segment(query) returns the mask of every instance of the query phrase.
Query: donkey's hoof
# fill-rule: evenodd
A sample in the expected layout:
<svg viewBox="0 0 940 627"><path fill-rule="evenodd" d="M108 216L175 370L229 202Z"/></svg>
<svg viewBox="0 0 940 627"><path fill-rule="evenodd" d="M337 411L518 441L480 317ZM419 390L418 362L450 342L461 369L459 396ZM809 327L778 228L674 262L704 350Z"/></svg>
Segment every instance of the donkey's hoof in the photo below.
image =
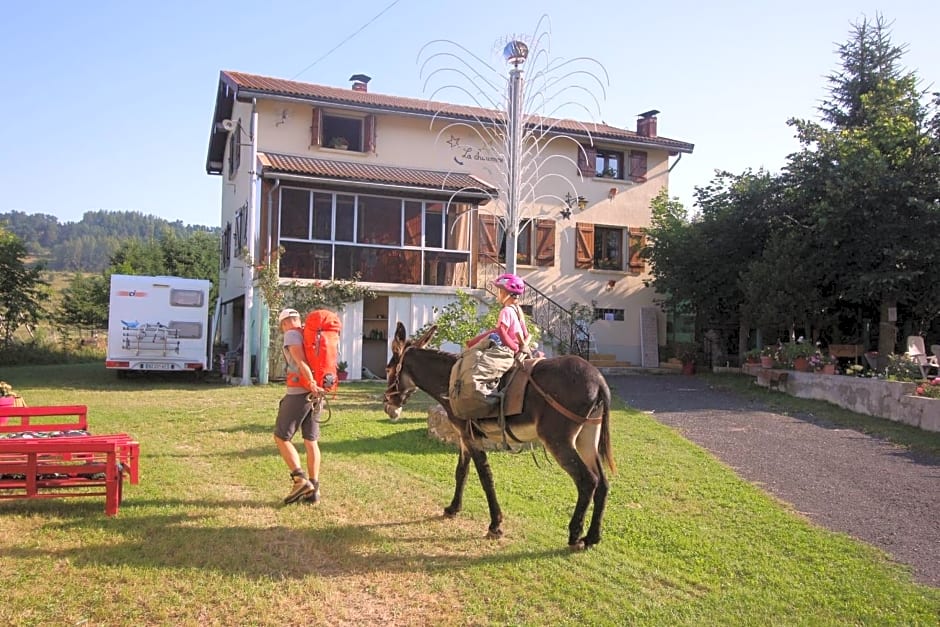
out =
<svg viewBox="0 0 940 627"><path fill-rule="evenodd" d="M486 539L493 540L501 538L504 535L501 529L492 530L494 529L489 529L486 535Z"/></svg>
<svg viewBox="0 0 940 627"><path fill-rule="evenodd" d="M583 539L568 545L570 552L579 552L585 550L587 547Z"/></svg>
<svg viewBox="0 0 940 627"><path fill-rule="evenodd" d="M456 518L459 511L459 510L452 509L448 507L449 508L445 508L443 514L445 518L451 519Z"/></svg>

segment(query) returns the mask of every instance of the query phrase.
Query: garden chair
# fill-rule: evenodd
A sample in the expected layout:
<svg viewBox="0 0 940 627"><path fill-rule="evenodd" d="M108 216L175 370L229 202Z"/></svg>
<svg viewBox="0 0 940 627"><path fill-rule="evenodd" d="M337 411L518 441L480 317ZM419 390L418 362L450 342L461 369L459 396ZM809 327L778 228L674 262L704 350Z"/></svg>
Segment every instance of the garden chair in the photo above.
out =
<svg viewBox="0 0 940 627"><path fill-rule="evenodd" d="M907 338L907 355L916 362L920 369L923 378L928 378L933 370L933 376L940 376L940 358L935 354L931 355L927 355L925 348L923 337L914 335Z"/></svg>

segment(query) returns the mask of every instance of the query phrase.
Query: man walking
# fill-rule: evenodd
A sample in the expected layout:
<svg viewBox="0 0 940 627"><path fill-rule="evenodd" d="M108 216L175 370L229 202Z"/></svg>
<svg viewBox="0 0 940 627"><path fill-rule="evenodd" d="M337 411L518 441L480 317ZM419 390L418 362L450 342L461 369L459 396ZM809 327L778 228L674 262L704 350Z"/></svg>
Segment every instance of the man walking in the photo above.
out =
<svg viewBox="0 0 940 627"><path fill-rule="evenodd" d="M293 483L291 491L284 499L285 505L302 501L316 504L320 499L319 485L320 453L318 442L320 431L319 418L325 391L317 385L312 371L305 358L302 327L299 313L293 309L284 309L279 313L278 320L283 336L283 349L287 364L287 390L280 402L274 432L274 437L279 453L290 470ZM298 452L290 440L300 428L306 451L306 472L302 469Z"/></svg>

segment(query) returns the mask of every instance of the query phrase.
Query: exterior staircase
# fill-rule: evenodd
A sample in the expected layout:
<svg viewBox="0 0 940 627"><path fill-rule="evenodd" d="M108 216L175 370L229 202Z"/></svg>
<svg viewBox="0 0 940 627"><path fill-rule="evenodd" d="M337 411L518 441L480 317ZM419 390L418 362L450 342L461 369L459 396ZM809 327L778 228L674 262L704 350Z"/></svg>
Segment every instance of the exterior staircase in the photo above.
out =
<svg viewBox="0 0 940 627"><path fill-rule="evenodd" d="M597 368L630 368L634 366L630 361L621 361L617 360L615 355L611 354L597 353L591 353L588 360Z"/></svg>

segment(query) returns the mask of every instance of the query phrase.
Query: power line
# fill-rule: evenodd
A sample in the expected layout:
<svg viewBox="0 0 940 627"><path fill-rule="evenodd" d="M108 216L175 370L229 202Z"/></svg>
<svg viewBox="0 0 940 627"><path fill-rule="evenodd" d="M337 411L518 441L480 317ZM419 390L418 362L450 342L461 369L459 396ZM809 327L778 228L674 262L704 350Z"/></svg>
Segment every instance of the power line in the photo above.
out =
<svg viewBox="0 0 940 627"><path fill-rule="evenodd" d="M316 65L353 38L374 22L401 0L394 0L376 15L354 32L341 41L341 42L292 77L291 80L295 79Z"/></svg>

